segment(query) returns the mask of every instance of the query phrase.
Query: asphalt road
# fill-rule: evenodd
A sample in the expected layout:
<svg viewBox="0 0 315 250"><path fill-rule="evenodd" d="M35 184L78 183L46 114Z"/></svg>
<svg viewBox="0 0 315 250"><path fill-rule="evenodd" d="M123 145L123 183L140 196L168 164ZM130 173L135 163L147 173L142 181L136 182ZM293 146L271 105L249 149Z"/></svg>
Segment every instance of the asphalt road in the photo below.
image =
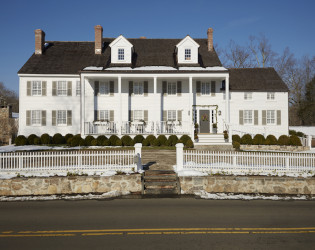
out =
<svg viewBox="0 0 315 250"><path fill-rule="evenodd" d="M134 249L315 249L315 201L234 201L206 200L190 198L182 198L178 199L129 199L70 201L12 202L0 202L0 249Z"/></svg>

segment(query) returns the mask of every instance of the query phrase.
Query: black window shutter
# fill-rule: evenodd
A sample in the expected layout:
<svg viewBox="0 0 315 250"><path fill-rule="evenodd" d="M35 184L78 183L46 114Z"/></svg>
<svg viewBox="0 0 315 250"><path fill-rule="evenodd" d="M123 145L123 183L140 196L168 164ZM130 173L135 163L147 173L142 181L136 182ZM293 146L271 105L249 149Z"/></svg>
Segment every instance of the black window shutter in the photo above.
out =
<svg viewBox="0 0 315 250"><path fill-rule="evenodd" d="M200 96L201 94L201 83L202 82L198 81L196 83L196 90L197 96Z"/></svg>
<svg viewBox="0 0 315 250"><path fill-rule="evenodd" d="M94 95L97 96L99 92L99 81L95 81L94 91Z"/></svg>
<svg viewBox="0 0 315 250"><path fill-rule="evenodd" d="M131 96L133 93L133 81L129 81L129 95Z"/></svg>
<svg viewBox="0 0 315 250"><path fill-rule="evenodd" d="M110 96L113 96L114 94L114 81L110 81Z"/></svg>
<svg viewBox="0 0 315 250"><path fill-rule="evenodd" d="M144 81L144 96L148 96L148 81Z"/></svg>
<svg viewBox="0 0 315 250"><path fill-rule="evenodd" d="M182 83L183 82L179 81L177 83L177 96L181 96L182 92Z"/></svg>

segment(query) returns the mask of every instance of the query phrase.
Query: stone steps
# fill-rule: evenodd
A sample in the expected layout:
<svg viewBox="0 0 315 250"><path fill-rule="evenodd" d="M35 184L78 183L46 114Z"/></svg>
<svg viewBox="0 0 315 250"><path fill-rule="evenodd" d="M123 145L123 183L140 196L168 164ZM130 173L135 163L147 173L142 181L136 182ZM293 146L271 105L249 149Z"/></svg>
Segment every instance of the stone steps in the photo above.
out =
<svg viewBox="0 0 315 250"><path fill-rule="evenodd" d="M181 194L180 193L180 187L179 183L178 178L175 172L171 170L148 170L144 172L143 179L143 195L147 196L164 197L172 196Z"/></svg>

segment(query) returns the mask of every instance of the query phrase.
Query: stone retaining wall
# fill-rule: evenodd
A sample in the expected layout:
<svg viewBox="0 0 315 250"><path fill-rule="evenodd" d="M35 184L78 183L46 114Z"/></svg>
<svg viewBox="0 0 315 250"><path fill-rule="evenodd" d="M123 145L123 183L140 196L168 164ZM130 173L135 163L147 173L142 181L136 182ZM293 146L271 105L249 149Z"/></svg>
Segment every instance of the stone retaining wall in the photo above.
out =
<svg viewBox="0 0 315 250"><path fill-rule="evenodd" d="M0 180L0 196L13 196L36 195L72 194L95 193L103 193L111 191L118 191L141 192L141 174L134 174L132 175L99 176L88 176L48 177L13 178L13 179Z"/></svg>
<svg viewBox="0 0 315 250"><path fill-rule="evenodd" d="M266 150L283 151L293 151L291 152L305 151L310 149L309 147L299 146L289 146L271 145L240 145L240 149L243 150L252 150L257 151Z"/></svg>
<svg viewBox="0 0 315 250"><path fill-rule="evenodd" d="M287 194L294 195L298 194L313 195L315 194L315 177L309 178L278 177L248 176L250 177L236 176L215 176L189 177L179 177L181 186L181 190L186 194L192 194L196 191L201 190L211 193L239 193L256 194L258 193L263 194Z"/></svg>

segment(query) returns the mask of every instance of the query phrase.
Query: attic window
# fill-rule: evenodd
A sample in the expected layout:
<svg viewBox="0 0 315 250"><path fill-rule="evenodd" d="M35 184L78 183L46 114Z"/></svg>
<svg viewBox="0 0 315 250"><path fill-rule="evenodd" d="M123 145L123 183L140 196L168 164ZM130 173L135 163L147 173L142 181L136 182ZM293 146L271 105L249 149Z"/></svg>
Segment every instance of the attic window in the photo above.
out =
<svg viewBox="0 0 315 250"><path fill-rule="evenodd" d="M119 61L123 61L124 59L124 49L123 48L119 48L118 51L118 59Z"/></svg>
<svg viewBox="0 0 315 250"><path fill-rule="evenodd" d="M191 60L191 49L185 49L185 60Z"/></svg>

